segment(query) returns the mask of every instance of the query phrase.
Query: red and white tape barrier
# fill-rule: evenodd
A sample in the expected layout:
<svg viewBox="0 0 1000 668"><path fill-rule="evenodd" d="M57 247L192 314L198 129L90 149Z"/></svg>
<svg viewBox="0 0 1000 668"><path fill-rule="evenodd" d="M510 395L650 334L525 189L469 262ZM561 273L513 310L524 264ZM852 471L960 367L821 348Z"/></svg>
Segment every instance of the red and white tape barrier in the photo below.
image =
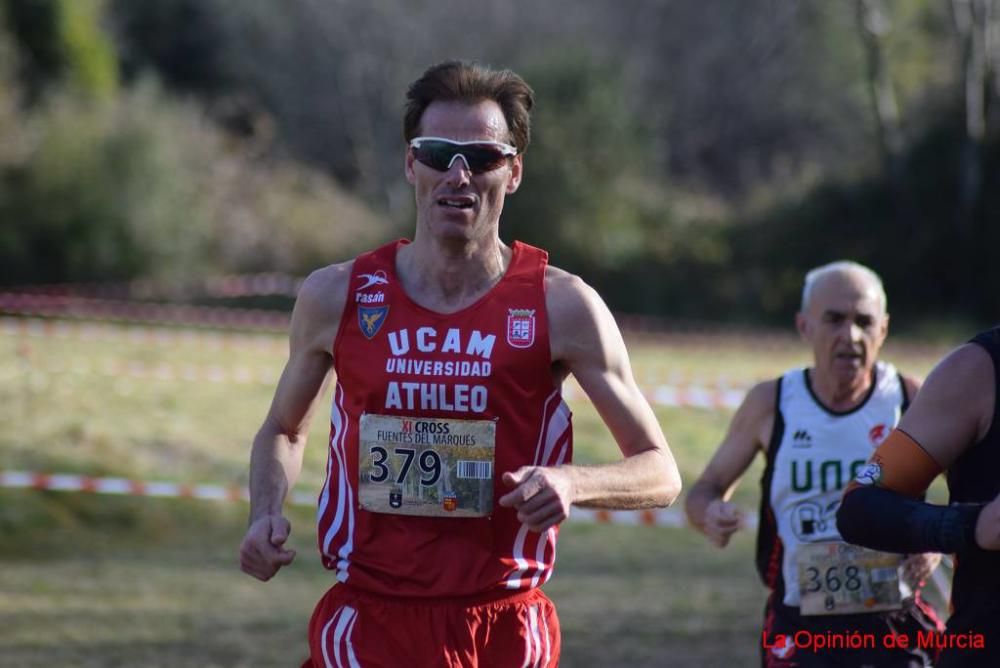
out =
<svg viewBox="0 0 1000 668"><path fill-rule="evenodd" d="M278 296L295 297L304 279L300 277L277 273L216 276L194 281L140 280L122 282L37 284L11 288L10 292L26 293L40 295L90 297L110 299L203 298L236 298Z"/></svg>
<svg viewBox="0 0 1000 668"><path fill-rule="evenodd" d="M161 481L143 481L117 477L92 477L74 474L63 474L20 471L0 471L0 488L92 493L144 497L171 498L183 498L230 502L249 501L247 488L212 485L191 485ZM685 515L678 509L627 511L614 511L596 510L573 507L569 518L571 522L678 528L686 526ZM293 492L290 501L293 505L314 506L317 500L316 495L303 492ZM754 517L748 513L748 519L753 521Z"/></svg>
<svg viewBox="0 0 1000 668"><path fill-rule="evenodd" d="M184 328L160 327L140 324L114 323L106 321L51 319L45 318L0 316L0 335L26 338L74 340L118 343L123 341L146 345L156 345L173 348L180 344L215 349L247 347L279 354L287 354L288 348L286 333L253 333Z"/></svg>
<svg viewBox="0 0 1000 668"><path fill-rule="evenodd" d="M741 403L746 393L746 389L733 387L729 385L669 384L658 384L650 386L646 385L641 386L642 392L651 405L672 408L695 408L719 411L735 410ZM574 383L566 383L563 387L563 395L566 400L572 401L584 398L583 393Z"/></svg>
<svg viewBox="0 0 1000 668"><path fill-rule="evenodd" d="M199 484L192 485L162 481L145 481L116 477L93 477L75 474L46 473L22 471L0 471L0 488L85 492L115 495L168 498L186 498L232 502L249 500L248 490L242 487ZM302 493L294 493L291 502L296 505L315 505L316 496Z"/></svg>
<svg viewBox="0 0 1000 668"><path fill-rule="evenodd" d="M37 316L147 323L176 326L248 330L287 333L290 317L287 312L264 310L149 303L39 294L2 292L0 296L0 312L28 316Z"/></svg>
<svg viewBox="0 0 1000 668"><path fill-rule="evenodd" d="M62 368L51 373L71 373L88 376L98 375L115 378L125 378L171 382L191 382L241 385L252 384L274 387L279 376L279 370L257 370L242 366L227 368L216 365L200 366L191 364L177 365L161 364L151 365L140 362L127 362L120 360L106 360L103 364L93 365L86 361L75 361L72 366Z"/></svg>

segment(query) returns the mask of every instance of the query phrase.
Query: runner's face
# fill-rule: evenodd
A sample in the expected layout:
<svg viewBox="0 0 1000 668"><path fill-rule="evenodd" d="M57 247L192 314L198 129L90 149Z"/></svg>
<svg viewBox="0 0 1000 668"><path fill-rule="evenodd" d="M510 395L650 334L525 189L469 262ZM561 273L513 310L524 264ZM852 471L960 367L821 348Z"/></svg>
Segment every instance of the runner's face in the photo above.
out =
<svg viewBox="0 0 1000 668"><path fill-rule="evenodd" d="M522 170L522 156L518 155L505 161L499 168L479 174L471 173L462 159L455 159L446 171L441 172L415 160L412 149L406 152L406 179L414 185L417 210L417 235L424 229L437 237L468 241L498 235L499 220L506 194L515 192L520 182ZM500 107L495 101L486 100L473 105L454 102L434 102L428 106L420 120L419 135L463 141L483 140L510 143L511 139L505 118Z"/></svg>
<svg viewBox="0 0 1000 668"><path fill-rule="evenodd" d="M812 345L816 372L827 375L840 385L866 385L887 333L888 321L877 287L862 275L850 271L822 276L814 286L806 310L798 315L797 322L801 335Z"/></svg>

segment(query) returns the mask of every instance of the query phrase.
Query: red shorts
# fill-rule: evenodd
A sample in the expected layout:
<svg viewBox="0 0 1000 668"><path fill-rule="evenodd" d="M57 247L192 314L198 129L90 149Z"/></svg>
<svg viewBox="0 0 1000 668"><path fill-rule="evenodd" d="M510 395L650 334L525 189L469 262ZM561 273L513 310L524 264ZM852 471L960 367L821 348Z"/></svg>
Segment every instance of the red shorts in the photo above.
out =
<svg viewBox="0 0 1000 668"><path fill-rule="evenodd" d="M332 586L317 604L309 624L309 641L311 657L301 668L396 668L400 666L456 668L515 667L549 668L558 666L560 651L560 631L554 603L538 589L497 597L417 600L371 594L343 584Z"/></svg>

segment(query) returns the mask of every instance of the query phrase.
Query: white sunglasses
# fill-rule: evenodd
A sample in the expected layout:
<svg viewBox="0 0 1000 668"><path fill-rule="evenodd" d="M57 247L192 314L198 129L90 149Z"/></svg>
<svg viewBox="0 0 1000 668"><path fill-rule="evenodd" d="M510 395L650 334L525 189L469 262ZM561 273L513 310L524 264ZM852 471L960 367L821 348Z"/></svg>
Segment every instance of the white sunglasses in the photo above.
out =
<svg viewBox="0 0 1000 668"><path fill-rule="evenodd" d="M409 143L416 160L433 169L443 172L450 169L456 158L461 158L471 173L478 174L498 169L509 158L517 155L516 147L500 142L480 140L468 141L456 141L439 137L422 136L412 139Z"/></svg>

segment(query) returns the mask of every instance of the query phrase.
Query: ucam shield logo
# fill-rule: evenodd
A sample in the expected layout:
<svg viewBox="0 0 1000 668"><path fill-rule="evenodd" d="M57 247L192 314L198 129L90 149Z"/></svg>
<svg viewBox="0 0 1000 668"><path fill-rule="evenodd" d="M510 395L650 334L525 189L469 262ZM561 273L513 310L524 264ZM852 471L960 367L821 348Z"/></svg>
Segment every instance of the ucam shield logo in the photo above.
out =
<svg viewBox="0 0 1000 668"><path fill-rule="evenodd" d="M381 328L386 319L389 306L371 307L366 307L362 306L358 308L358 320L360 329L367 339L372 339Z"/></svg>
<svg viewBox="0 0 1000 668"><path fill-rule="evenodd" d="M535 309L508 309L507 334L507 341L510 346L517 348L528 348L533 344L535 337Z"/></svg>

